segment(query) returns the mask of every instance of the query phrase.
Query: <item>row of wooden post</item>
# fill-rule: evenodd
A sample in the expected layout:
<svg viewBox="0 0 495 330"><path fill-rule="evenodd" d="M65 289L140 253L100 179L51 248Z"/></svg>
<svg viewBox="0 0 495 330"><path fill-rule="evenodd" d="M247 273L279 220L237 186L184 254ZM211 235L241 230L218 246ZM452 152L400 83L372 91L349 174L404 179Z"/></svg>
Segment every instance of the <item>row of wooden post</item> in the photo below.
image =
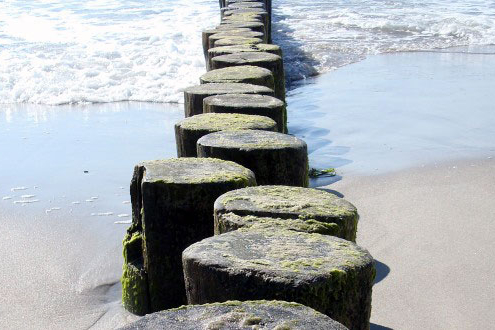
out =
<svg viewBox="0 0 495 330"><path fill-rule="evenodd" d="M288 134L283 60L281 47L271 44L271 0L220 0L221 24L214 29L203 31L203 47L207 72L199 78L200 84L184 90L185 119L175 125L178 158L144 162L136 165L131 183L132 223L124 239L124 261L122 283L124 307L135 314L142 315L187 304L220 303L233 300L252 301L275 300L296 302L310 307L326 315L325 324L332 318L350 329L368 329L371 306L371 290L375 274L373 260L367 251L355 244L358 218L357 208L345 200L325 191L308 188L308 162L307 145L303 140ZM345 328L335 322L335 329Z"/></svg>

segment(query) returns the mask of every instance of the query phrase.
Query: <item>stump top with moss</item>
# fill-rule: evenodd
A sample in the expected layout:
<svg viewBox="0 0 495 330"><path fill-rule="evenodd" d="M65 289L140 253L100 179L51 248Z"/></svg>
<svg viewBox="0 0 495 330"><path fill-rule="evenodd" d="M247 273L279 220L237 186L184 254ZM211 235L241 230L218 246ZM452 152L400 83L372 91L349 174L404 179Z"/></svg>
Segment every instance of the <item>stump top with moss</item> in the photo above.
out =
<svg viewBox="0 0 495 330"><path fill-rule="evenodd" d="M221 63L225 66L242 65L256 65L263 62L265 63L281 61L281 57L277 55L265 52L238 52L240 53L235 53L217 56L212 59L212 63Z"/></svg>
<svg viewBox="0 0 495 330"><path fill-rule="evenodd" d="M229 36L231 37L226 37L222 39L216 40L214 43L214 47L226 46L237 45L259 44L260 44L264 41L260 38L253 38L243 37L237 36L239 37Z"/></svg>
<svg viewBox="0 0 495 330"><path fill-rule="evenodd" d="M268 15L268 14L265 9L261 8L242 8L238 9L230 8L227 7L223 12L223 16L226 17L233 15L242 15L247 16L254 15L259 16L264 15Z"/></svg>
<svg viewBox="0 0 495 330"><path fill-rule="evenodd" d="M260 32L252 31L248 29L246 30L248 31L240 31L236 29L237 30L224 30L218 31L215 33L209 36L210 42L211 44L213 40L218 40L227 38L231 37L235 37L256 38L263 38L264 33Z"/></svg>
<svg viewBox="0 0 495 330"><path fill-rule="evenodd" d="M223 94L239 93L254 94L273 95L273 90L265 86L256 85L243 83L210 83L208 84L203 84L190 87L185 89L185 94L191 94L207 96Z"/></svg>
<svg viewBox="0 0 495 330"><path fill-rule="evenodd" d="M237 22L230 22L232 23L227 22L223 22L218 26L220 27L239 28L245 28L257 30L264 30L264 24L260 22L244 22L246 23L241 22L235 23Z"/></svg>
<svg viewBox="0 0 495 330"><path fill-rule="evenodd" d="M289 186L273 186L269 185L236 190L226 193L216 200L214 209L216 219L220 221L224 214L232 213L243 216L248 215L276 218L291 219L314 220L331 225L329 234L355 242L359 216L356 208L349 202L332 194L322 190Z"/></svg>
<svg viewBox="0 0 495 330"><path fill-rule="evenodd" d="M250 115L231 113L207 113L193 116L185 119L178 123L182 130L193 130L213 132L227 130L243 130L247 129L258 130L265 130L274 131L276 126L275 121L267 117L254 115Z"/></svg>
<svg viewBox="0 0 495 330"><path fill-rule="evenodd" d="M251 66L248 65L244 66L240 66L224 68L210 71L204 74L200 77L200 81L202 84L211 83L226 83L230 82L234 83L251 82L260 82L260 85L270 87L274 85L273 79L273 75L270 70L255 66Z"/></svg>
<svg viewBox="0 0 495 330"><path fill-rule="evenodd" d="M208 238L194 244L183 251L183 260L193 260L209 268L222 269L228 272L250 272L255 276L263 278L264 282L293 283L298 282L310 283L321 277L329 277L338 282L344 279L347 273L359 269L373 267L373 259L368 251L349 241L333 236L314 234L270 227L271 228L245 228Z"/></svg>
<svg viewBox="0 0 495 330"><path fill-rule="evenodd" d="M234 213L226 213L216 218L214 231L216 235L239 229L240 228L281 228L295 231L335 236L336 232L338 232L338 228L337 224L318 221L313 219L288 219L256 216L250 215L238 215Z"/></svg>
<svg viewBox="0 0 495 330"><path fill-rule="evenodd" d="M139 164L137 167L142 167L144 170L142 182L171 184L201 184L219 182L230 182L234 181L245 182L255 182L254 176L253 172L233 162L210 158L179 158L177 159L171 159L147 161Z"/></svg>
<svg viewBox="0 0 495 330"><path fill-rule="evenodd" d="M281 54L281 50L280 46L272 44L249 44L245 45L222 46L209 49L209 53L214 54L219 54L224 55L245 52L266 52L274 54Z"/></svg>
<svg viewBox="0 0 495 330"><path fill-rule="evenodd" d="M259 107L270 109L278 108L284 106L284 102L274 97L269 96L265 95L243 94L225 94L223 95L216 95L205 98L203 101L205 105L222 107L241 108L261 108Z"/></svg>
<svg viewBox="0 0 495 330"><path fill-rule="evenodd" d="M190 305L150 314L133 323L126 326L121 330L155 329L180 330L184 329L195 330L213 329L222 330L246 330L259 329L288 330L346 330L344 326L328 317L308 307L293 302L257 300L258 301L231 301L201 305Z"/></svg>
<svg viewBox="0 0 495 330"><path fill-rule="evenodd" d="M280 150L286 148L290 148L301 149L306 147L306 143L302 140L296 137L289 135L276 132L246 130L241 131L225 131L213 133L207 135L198 140L198 144L205 146L216 148L231 149L256 150L264 149L267 150Z"/></svg>

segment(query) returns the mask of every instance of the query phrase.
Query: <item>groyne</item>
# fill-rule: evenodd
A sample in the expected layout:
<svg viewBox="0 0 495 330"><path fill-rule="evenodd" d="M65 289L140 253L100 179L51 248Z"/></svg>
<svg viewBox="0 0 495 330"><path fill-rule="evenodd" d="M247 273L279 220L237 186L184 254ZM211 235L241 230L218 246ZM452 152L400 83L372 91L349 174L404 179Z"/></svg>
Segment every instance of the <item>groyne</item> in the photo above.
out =
<svg viewBox="0 0 495 330"><path fill-rule="evenodd" d="M290 313L300 305L283 302L288 301L308 306L323 314L326 324L332 319L351 329L369 329L372 285L375 275L373 259L366 250L355 244L358 216L356 208L352 204L325 191L308 188L309 167L306 142L288 134L285 92L285 78L281 47L271 44L271 0L220 0L221 25L203 32L203 48L207 72L198 79L200 84L184 90L185 119L175 125L178 158L144 162L136 165L131 183L132 223L124 240L124 261L122 281L122 298L124 307L135 314L143 315L188 304L227 303L231 301L256 301L260 311L271 306L276 299ZM262 317L255 311L238 318L238 329L250 318L252 325L260 324ZM282 329L319 329L315 326L291 327L284 318L275 314L275 323ZM210 321L216 323L220 316L216 315ZM232 315L228 308L222 313Z"/></svg>

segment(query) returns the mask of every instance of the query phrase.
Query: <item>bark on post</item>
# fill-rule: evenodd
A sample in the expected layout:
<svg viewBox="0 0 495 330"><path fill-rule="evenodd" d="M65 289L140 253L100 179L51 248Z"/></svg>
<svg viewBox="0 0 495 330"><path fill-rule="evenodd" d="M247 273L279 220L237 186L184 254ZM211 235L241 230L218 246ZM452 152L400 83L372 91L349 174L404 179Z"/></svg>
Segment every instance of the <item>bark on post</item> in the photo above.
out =
<svg viewBox="0 0 495 330"><path fill-rule="evenodd" d="M208 238L189 247L183 252L183 262L188 304L200 304L236 300L276 299L300 303L312 308L332 318L352 330L369 330L371 309L372 287L375 276L374 261L368 251L349 241L331 236L271 228L242 229Z"/></svg>
<svg viewBox="0 0 495 330"><path fill-rule="evenodd" d="M199 330L228 329L235 330L258 329L269 329L282 330L286 329L297 330L346 330L347 328L327 316L300 304L282 301L260 301L229 301L221 303L215 303L204 305L191 305L176 309L151 314L125 326L120 330Z"/></svg>
<svg viewBox="0 0 495 330"><path fill-rule="evenodd" d="M287 132L284 121L285 103L274 97L264 95L244 94L227 94L225 95L217 95L205 98L203 101L203 113L238 113L242 114L266 116L274 120L277 124L277 131L283 133Z"/></svg>
<svg viewBox="0 0 495 330"><path fill-rule="evenodd" d="M277 131L277 125L275 121L267 117L259 116L253 116L244 114L226 113L211 113L197 115L184 119L175 125L175 132L178 157L197 157L197 149L196 142L203 136L215 132L226 130L242 130L247 129L258 130Z"/></svg>
<svg viewBox="0 0 495 330"><path fill-rule="evenodd" d="M203 113L203 101L207 96L226 94L231 94L235 93L268 95L273 96L273 89L263 86L249 84L229 83L214 83L210 84L205 84L189 87L184 90L184 103L185 117L189 117L195 115Z"/></svg>
<svg viewBox="0 0 495 330"><path fill-rule="evenodd" d="M285 185L305 187L308 185L308 163L307 146L304 141L293 136L285 134L273 132L249 130L243 130L239 131L223 131L209 134L202 137L197 142L198 157L210 157L233 161L250 169L255 173L259 185Z"/></svg>
<svg viewBox="0 0 495 330"><path fill-rule="evenodd" d="M225 216L231 214L242 216L249 215L259 217L265 217L285 219L293 219L314 220L332 227L332 235L355 242L359 216L356 207L344 199L322 190L317 189L281 186L261 186L252 188L241 189L224 194L216 200L214 209L215 217L215 226L221 232L222 223L226 223Z"/></svg>
<svg viewBox="0 0 495 330"><path fill-rule="evenodd" d="M188 245L213 235L213 203L216 198L227 191L256 184L254 174L249 170L237 164L216 159L182 158L144 162L136 166L131 184L131 197L133 213L133 223L129 229L130 240L127 236L123 254L127 254L122 281L124 306L131 311L142 314L180 306L186 302L184 282L181 261L181 253ZM131 268L135 263L128 264L135 259L142 260L142 267ZM128 251L132 251L132 259ZM129 248L130 243L135 247Z"/></svg>

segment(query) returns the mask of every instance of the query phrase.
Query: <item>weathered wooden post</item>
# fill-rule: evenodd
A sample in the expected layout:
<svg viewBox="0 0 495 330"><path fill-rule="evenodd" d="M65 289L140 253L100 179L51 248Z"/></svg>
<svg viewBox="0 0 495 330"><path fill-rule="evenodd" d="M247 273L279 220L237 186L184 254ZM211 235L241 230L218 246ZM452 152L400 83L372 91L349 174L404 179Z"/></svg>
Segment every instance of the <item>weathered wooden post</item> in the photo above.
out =
<svg viewBox="0 0 495 330"><path fill-rule="evenodd" d="M221 196L216 200L214 209L215 217L215 228L218 228L217 233L223 233L222 227L233 227L225 217L230 214L242 216L250 215L257 217L264 217L284 219L293 219L312 220L327 224L328 229L332 231L331 235L355 242L359 216L356 207L344 199L322 190L317 189L283 186L261 186L256 187L241 189L229 192Z"/></svg>
<svg viewBox="0 0 495 330"><path fill-rule="evenodd" d="M276 228L242 228L237 230L205 239L188 247L183 253L183 262L188 304L200 304L233 300L245 300L274 299L298 302L325 314L353 330L369 330L371 309L372 287L375 276L374 261L368 251L349 241L332 236L308 233Z"/></svg>
<svg viewBox="0 0 495 330"><path fill-rule="evenodd" d="M327 316L307 307L297 303L273 300L275 301L229 301L221 303L215 303L204 305L191 305L148 315L122 328L121 330L200 330L231 329L235 330L246 329L266 329L285 330L289 329L298 330L346 330L347 328Z"/></svg>
<svg viewBox="0 0 495 330"><path fill-rule="evenodd" d="M184 101L185 117L189 117L195 115L203 113L203 101L207 96L226 94L236 94L240 93L245 94L256 94L273 96L273 89L263 86L249 84L233 83L212 83L210 84L205 84L189 87L184 90Z"/></svg>
<svg viewBox="0 0 495 330"><path fill-rule="evenodd" d="M186 302L184 283L181 261L181 253L189 245L202 239L213 235L213 204L216 198L227 191L256 184L254 174L249 170L235 163L215 159L181 158L143 162L135 167L131 185L132 223L124 242L124 251L125 261L122 282L122 294L124 307L135 313L142 314L180 306Z"/></svg>
<svg viewBox="0 0 495 330"><path fill-rule="evenodd" d="M224 130L240 130L247 129L258 130L277 131L277 125L275 121L267 117L232 113L211 113L197 115L184 119L175 125L175 132L177 148L177 153L178 157L197 157L197 148L196 144L198 139L207 134Z"/></svg>
<svg viewBox="0 0 495 330"><path fill-rule="evenodd" d="M210 157L233 161L251 169L255 174L259 185L285 185L307 187L308 183L308 163L307 146L304 141L296 137L285 134L265 131L245 130L237 131L223 131L209 134L204 136L197 141L197 147L198 157Z"/></svg>
<svg viewBox="0 0 495 330"><path fill-rule="evenodd" d="M203 100L203 113L235 113L265 116L273 119L277 124L277 131L283 133L287 131L284 118L285 110L285 103L274 97L264 95L246 94L227 94L223 95L217 95L208 97Z"/></svg>
<svg viewBox="0 0 495 330"><path fill-rule="evenodd" d="M251 65L265 68L271 71L274 77L275 87L275 96L285 102L285 78L283 62L280 56L264 52L243 52L218 56L211 59L211 69L220 69L235 66L240 66Z"/></svg>

